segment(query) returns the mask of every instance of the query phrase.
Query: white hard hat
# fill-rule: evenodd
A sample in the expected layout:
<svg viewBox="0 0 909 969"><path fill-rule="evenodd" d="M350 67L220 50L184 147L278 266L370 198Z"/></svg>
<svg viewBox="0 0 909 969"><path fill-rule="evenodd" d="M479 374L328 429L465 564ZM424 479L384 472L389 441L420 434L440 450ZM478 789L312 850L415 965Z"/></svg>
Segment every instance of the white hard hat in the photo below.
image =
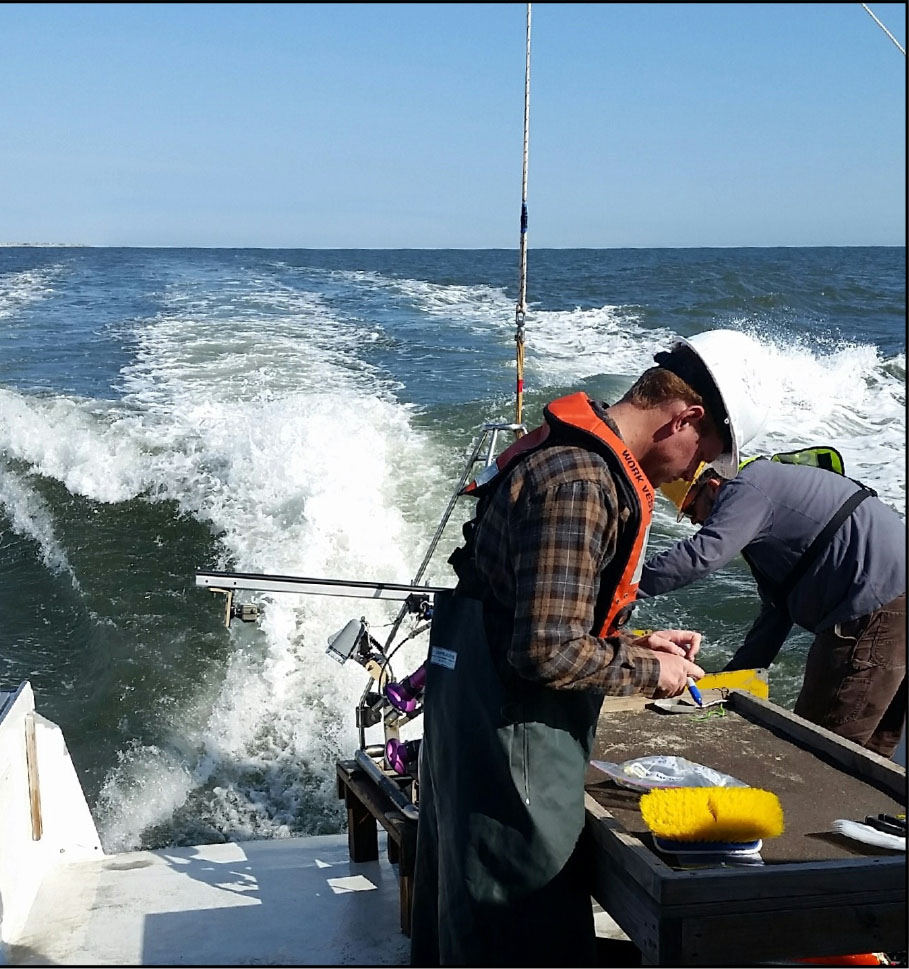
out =
<svg viewBox="0 0 909 969"><path fill-rule="evenodd" d="M724 452L709 463L721 476L731 478L737 473L740 449L751 441L762 429L768 416L769 402L762 366L766 361L766 353L756 339L738 331L717 329L678 339L668 351L654 355L657 364L673 371L702 396L713 418L725 433L726 445Z"/></svg>

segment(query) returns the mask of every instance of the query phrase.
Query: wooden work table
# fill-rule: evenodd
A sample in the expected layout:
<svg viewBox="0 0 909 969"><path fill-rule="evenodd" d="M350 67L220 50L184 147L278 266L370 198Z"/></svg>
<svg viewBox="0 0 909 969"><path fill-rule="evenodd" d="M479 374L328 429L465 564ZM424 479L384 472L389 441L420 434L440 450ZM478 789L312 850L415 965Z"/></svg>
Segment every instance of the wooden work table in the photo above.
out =
<svg viewBox="0 0 909 969"><path fill-rule="evenodd" d="M763 840L762 866L680 869L671 867L672 860L656 851L639 811L640 793L617 786L600 769L589 767L586 786L587 830L596 848L596 898L641 950L644 963L658 965L752 965L758 962L866 952L892 952L906 949L906 854L870 846L833 833L832 822L840 818L863 822L866 815L906 813L906 770L772 704L742 691L731 691L723 715L666 713L643 703L605 702L592 759L617 763L654 754L678 755L777 794L784 810L785 830L780 837Z"/></svg>

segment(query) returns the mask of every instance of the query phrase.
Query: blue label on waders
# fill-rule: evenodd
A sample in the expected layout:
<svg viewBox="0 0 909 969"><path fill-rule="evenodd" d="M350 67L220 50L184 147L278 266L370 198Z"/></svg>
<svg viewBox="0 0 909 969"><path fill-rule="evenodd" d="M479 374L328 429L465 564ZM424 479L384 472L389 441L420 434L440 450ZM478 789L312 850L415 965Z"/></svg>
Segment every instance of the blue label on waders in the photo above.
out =
<svg viewBox="0 0 909 969"><path fill-rule="evenodd" d="M455 668L458 652L438 647L432 647L430 654L430 663L441 666L451 670Z"/></svg>

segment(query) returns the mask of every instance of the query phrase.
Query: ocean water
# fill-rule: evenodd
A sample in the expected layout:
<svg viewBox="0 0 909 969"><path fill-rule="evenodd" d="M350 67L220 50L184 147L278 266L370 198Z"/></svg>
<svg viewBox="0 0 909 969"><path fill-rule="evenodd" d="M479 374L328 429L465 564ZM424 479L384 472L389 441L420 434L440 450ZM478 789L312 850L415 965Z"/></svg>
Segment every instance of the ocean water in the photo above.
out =
<svg viewBox="0 0 909 969"><path fill-rule="evenodd" d="M362 615L383 643L397 603L316 596L244 594L263 608L260 623L223 626L224 599L194 585L197 568L405 583L415 577L482 423L513 420L518 259L512 251L175 250L7 247L0 257L0 687L31 680L41 712L62 727L107 850L339 831L345 821L335 790L334 761L357 747L354 709L369 676L354 661L340 665L326 654L327 636ZM870 484L906 519L905 248L814 249L550 250L529 252L525 422L535 426L548 399L578 389L613 402L671 338L717 327L741 328L761 339L775 405L753 453L830 443L843 452L849 474ZM707 580L641 607L635 624L702 630L702 666L717 670L738 646L759 605L747 567L739 560ZM771 672L771 699L790 707L797 693L809 634L795 632ZM452 584L447 558L472 507L459 502L423 580ZM690 532L662 498L656 512L650 550L657 551ZM425 634L406 641L395 655L395 674L407 673L423 661Z"/></svg>

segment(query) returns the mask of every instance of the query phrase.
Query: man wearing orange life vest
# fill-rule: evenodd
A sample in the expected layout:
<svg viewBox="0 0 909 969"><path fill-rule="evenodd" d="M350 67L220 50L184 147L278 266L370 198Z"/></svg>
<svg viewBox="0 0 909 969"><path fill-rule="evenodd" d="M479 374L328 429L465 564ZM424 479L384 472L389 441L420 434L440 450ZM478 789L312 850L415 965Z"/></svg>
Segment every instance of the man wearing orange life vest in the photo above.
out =
<svg viewBox="0 0 909 969"><path fill-rule="evenodd" d="M655 486L693 472L700 461L736 468L739 449L759 430L758 344L733 331L712 331L677 342L611 407L576 393L553 402L544 410L545 423L516 442L466 490L479 499L476 517L465 528L466 544L450 558L459 579L456 592L436 595L424 698L424 728L420 769L420 815L414 891L411 961L413 965L592 965L595 943L590 890L580 838L584 823L583 784L603 695L676 695L704 672L694 662L701 636L693 631L668 630L637 638L625 633L644 557Z"/></svg>

